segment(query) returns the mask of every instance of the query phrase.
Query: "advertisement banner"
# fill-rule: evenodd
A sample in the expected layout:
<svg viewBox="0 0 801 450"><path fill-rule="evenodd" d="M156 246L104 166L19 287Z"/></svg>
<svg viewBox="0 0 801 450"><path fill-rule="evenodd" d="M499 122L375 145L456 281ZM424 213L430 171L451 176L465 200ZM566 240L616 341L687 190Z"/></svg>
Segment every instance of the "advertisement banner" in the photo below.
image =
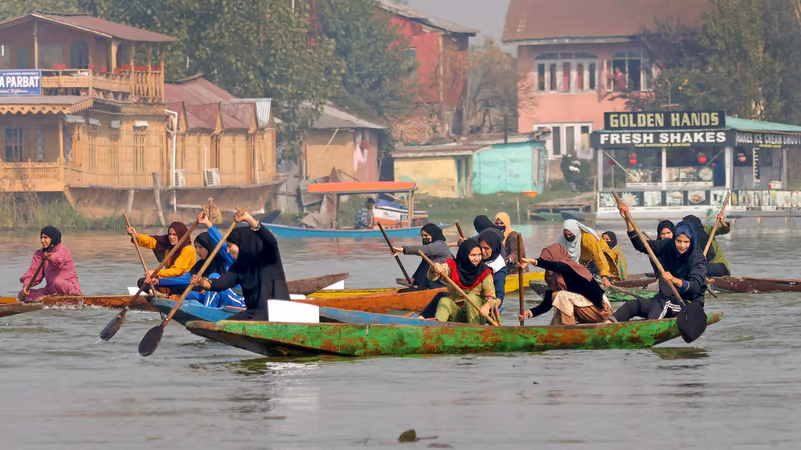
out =
<svg viewBox="0 0 801 450"><path fill-rule="evenodd" d="M26 70L0 70L0 96L37 96L42 95L41 84L41 70Z"/></svg>

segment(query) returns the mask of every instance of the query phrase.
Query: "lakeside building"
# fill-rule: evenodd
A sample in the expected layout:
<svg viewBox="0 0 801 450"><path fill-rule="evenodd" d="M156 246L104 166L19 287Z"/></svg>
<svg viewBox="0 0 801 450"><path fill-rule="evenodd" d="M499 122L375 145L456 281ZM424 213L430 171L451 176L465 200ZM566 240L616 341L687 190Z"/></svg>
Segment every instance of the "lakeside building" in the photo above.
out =
<svg viewBox="0 0 801 450"><path fill-rule="evenodd" d="M137 223L168 222L165 212L175 218L188 219L211 196L224 210L246 205L252 210L261 209L278 184L275 178L275 134L271 116L258 112L265 107L258 102L240 102L220 89L214 106L202 105L191 88L199 82L185 81L185 86L172 89L164 80L164 58L167 48L177 38L87 16L34 13L0 22L0 135L4 147L0 153L0 189L7 192L62 193L75 208L93 219L128 212ZM192 205L194 210L181 214L179 205ZM172 92L183 91L179 98L170 98Z"/></svg>

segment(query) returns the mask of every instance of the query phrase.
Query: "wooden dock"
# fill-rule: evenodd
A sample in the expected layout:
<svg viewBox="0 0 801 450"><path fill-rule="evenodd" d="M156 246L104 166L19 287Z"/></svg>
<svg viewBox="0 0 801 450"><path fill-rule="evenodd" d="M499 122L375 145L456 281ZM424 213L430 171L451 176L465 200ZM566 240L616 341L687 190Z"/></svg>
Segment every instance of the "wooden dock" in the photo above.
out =
<svg viewBox="0 0 801 450"><path fill-rule="evenodd" d="M527 210L529 220L562 220L561 212L568 211L582 213L590 213L594 211L595 205L595 193L591 192L583 193L571 198L558 199L529 206Z"/></svg>

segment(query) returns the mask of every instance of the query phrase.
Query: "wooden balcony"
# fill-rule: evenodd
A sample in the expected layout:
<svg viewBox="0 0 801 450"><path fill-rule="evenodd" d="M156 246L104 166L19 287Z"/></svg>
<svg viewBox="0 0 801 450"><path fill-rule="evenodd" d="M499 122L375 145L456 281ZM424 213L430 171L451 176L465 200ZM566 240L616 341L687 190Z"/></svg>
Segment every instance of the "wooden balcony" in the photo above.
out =
<svg viewBox="0 0 801 450"><path fill-rule="evenodd" d="M70 95L89 96L94 98L111 100L124 103L143 103L148 104L164 102L164 83L163 72L159 66L137 66L133 68L124 66L120 69L116 69L112 72L93 69L76 69L42 70L42 94L48 96Z"/></svg>
<svg viewBox="0 0 801 450"><path fill-rule="evenodd" d="M17 192L56 192L64 190L64 175L63 164L56 162L39 162L5 163L0 162L0 191Z"/></svg>

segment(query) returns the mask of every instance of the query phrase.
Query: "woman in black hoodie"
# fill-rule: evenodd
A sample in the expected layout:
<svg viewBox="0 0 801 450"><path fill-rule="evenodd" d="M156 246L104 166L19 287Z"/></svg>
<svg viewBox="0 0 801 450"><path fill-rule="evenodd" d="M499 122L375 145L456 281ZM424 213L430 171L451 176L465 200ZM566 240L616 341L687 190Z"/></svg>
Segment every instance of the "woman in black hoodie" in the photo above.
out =
<svg viewBox="0 0 801 450"><path fill-rule="evenodd" d="M650 320L675 317L682 307L675 297L669 282L673 285L684 300L688 302L698 302L703 307L706 288L706 266L702 248L697 241L697 233L695 227L689 222L683 221L676 225L673 238L647 242L665 271L665 276L659 278L659 293L651 299L640 299L627 302L608 319L613 322L629 320L633 317L642 317ZM635 249L643 253L648 253L631 225L627 223L629 236ZM624 219L628 207L623 205L619 208Z"/></svg>

